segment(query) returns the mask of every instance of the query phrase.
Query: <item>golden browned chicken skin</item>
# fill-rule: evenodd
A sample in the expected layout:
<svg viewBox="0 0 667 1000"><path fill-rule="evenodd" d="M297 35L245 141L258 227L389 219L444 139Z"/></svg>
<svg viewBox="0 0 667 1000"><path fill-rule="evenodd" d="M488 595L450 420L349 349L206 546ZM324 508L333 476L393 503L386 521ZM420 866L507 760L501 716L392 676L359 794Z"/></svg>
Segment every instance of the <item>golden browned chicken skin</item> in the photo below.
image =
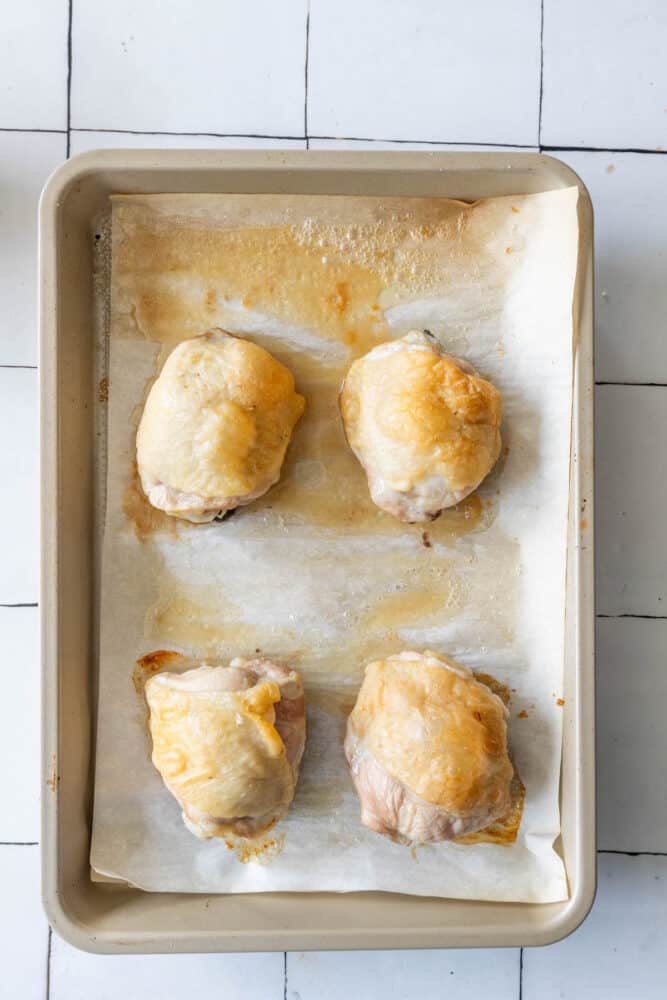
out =
<svg viewBox="0 0 667 1000"><path fill-rule="evenodd" d="M361 805L362 824L401 843L420 843L444 841L481 830L505 814L510 809L513 768L507 752L506 705L464 666L447 657L428 651L421 653L407 651L369 664L354 708L348 720L344 748Z"/></svg>
<svg viewBox="0 0 667 1000"><path fill-rule="evenodd" d="M340 399L341 412L348 442L367 473L372 499L378 506L405 522L431 521L442 509L455 505L472 492L493 468L500 452L501 395L493 385L479 376L471 365L446 353L436 338L427 331L412 331L402 338L380 345L352 364L344 382Z"/></svg>
<svg viewBox="0 0 667 1000"><path fill-rule="evenodd" d="M153 742L152 761L181 807L185 824L199 838L224 837L232 834L252 839L268 829L287 812L294 795L305 741L305 713L303 688L300 673L262 658L236 658L227 666L213 666L206 663L182 673L162 672L147 680L145 690L150 712L150 730Z"/></svg>
<svg viewBox="0 0 667 1000"><path fill-rule="evenodd" d="M181 343L173 350L148 395L137 434L137 461L142 487L150 503L170 515L197 523L210 521L233 508L247 504L262 495L277 481L293 429L303 412L305 401L295 390L292 373L265 350L254 343L221 330L214 330Z"/></svg>

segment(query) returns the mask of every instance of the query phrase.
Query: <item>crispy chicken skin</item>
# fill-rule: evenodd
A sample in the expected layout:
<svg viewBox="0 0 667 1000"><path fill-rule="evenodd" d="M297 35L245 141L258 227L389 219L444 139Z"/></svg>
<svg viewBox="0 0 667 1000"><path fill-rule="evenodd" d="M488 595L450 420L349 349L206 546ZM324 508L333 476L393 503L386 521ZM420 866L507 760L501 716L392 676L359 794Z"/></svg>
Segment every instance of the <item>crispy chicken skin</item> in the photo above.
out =
<svg viewBox="0 0 667 1000"><path fill-rule="evenodd" d="M479 376L470 364L445 353L437 339L427 331L412 331L401 339L381 344L351 365L341 390L340 407L348 442L366 472L372 498L376 505L405 522L431 521L445 508L459 503L477 487L493 467L500 453L501 395L493 385Z"/></svg>
<svg viewBox="0 0 667 1000"><path fill-rule="evenodd" d="M235 835L252 839L268 829L287 812L294 795L305 739L305 715L303 687L300 673L266 659L235 658L228 666L214 666L204 663L183 673L163 672L151 677L145 684L153 746L152 761L181 807L184 821L189 830L202 839Z"/></svg>
<svg viewBox="0 0 667 1000"><path fill-rule="evenodd" d="M369 664L354 708L348 720L344 749L361 806L362 824L401 843L423 843L449 840L484 828L510 809L513 767L508 755L506 721L509 714L501 699L476 679L468 668L445 656L428 651L421 653L407 651Z"/></svg>
<svg viewBox="0 0 667 1000"><path fill-rule="evenodd" d="M173 350L148 395L137 434L137 461L142 487L150 503L170 515L197 523L207 522L236 507L252 502L277 482L293 429L303 412L305 401L295 390L292 373L260 346L219 329L182 342Z"/></svg>

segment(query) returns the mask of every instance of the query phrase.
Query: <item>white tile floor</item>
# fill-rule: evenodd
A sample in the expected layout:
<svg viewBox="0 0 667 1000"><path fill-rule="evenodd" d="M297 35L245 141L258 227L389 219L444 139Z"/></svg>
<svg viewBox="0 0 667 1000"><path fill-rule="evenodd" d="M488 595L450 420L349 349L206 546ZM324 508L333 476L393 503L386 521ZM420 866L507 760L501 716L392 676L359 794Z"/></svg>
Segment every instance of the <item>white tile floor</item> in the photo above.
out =
<svg viewBox="0 0 667 1000"><path fill-rule="evenodd" d="M215 955L137 956L99 956L80 952L53 935L51 946L49 1000L149 1000L168 1000L193 997L202 1000L234 1000L238 997L244 1000L284 1000L284 958L283 953Z"/></svg>
<svg viewBox="0 0 667 1000"><path fill-rule="evenodd" d="M67 111L67 62L68 0L43 0L39 3L30 2L3 5L3 29L0 33L0 129L39 130L64 130L68 128Z"/></svg>
<svg viewBox="0 0 667 1000"><path fill-rule="evenodd" d="M36 843L39 839L39 716L39 612L37 607L0 607L0 631L5 669L12 678L0 703L0 801L11 804L11 808L5 808L0 815L0 843Z"/></svg>
<svg viewBox="0 0 667 1000"><path fill-rule="evenodd" d="M598 894L593 914L574 935L551 947L525 950L523 957L523 1000L598 1000L620 1000L631 996L643 1000L664 1000L666 993L664 961L664 941L667 922L667 857L602 854L599 859Z"/></svg>
<svg viewBox="0 0 667 1000"><path fill-rule="evenodd" d="M47 994L49 929L41 909L39 894L39 852L37 847L25 845L3 845L0 850L0 883L2 887L2 904L0 908L0 995L7 1000L42 1000Z"/></svg>
<svg viewBox="0 0 667 1000"><path fill-rule="evenodd" d="M667 148L667 64L664 58L664 43L667 30L667 7L658 0L555 0L545 0L544 11L542 142L551 145L621 149L646 149Z"/></svg>
<svg viewBox="0 0 667 1000"><path fill-rule="evenodd" d="M66 150L66 134L0 131L0 230L2 241L3 265L0 269L0 302L2 306L2 316L0 328L0 363L4 365L37 365L37 314L35 292L37 277L37 234L35 207L41 190L50 173L63 161ZM5 266L6 257L11 256L11 266Z"/></svg>
<svg viewBox="0 0 667 1000"><path fill-rule="evenodd" d="M598 543L597 548L597 610L604 615L667 615L667 580L665 576L665 553L667 549L667 521L664 516L664 498L658 477L667 469L667 440L664 429L667 425L667 391L665 386L598 385L596 392L596 470Z"/></svg>
<svg viewBox="0 0 667 1000"><path fill-rule="evenodd" d="M98 128L170 132L175 131L298 137L303 134L306 0L278 4L271 0L255 0L251 3L171 3L165 8L161 3L137 3L132 0L101 0L97 3L79 3L72 25L71 125L76 128Z"/></svg>
<svg viewBox="0 0 667 1000"><path fill-rule="evenodd" d="M277 5L269 0L172 0L167 4L104 0L89 4L56 0L25 0L4 5L0 50L0 385L0 627L7 680L0 712L0 795L5 806L0 816L0 996L10 999L99 997L103 1000L208 997L308 1000L483 996L601 1000L663 997L667 862L667 797L664 783L667 613L667 541L663 497L667 453L666 208L667 150L667 9L661 0L517 0L509 9L490 0L416 0L301 0ZM590 187L596 210L597 295L598 595L600 890L593 912L582 928L561 944L533 951L441 952L106 958L82 954L50 936L38 903L37 738L37 357L35 323L35 215L39 189L51 169L66 155L99 146L318 146L445 148L449 145L540 146L572 164Z"/></svg>
<svg viewBox="0 0 667 1000"><path fill-rule="evenodd" d="M406 952L397 951L304 953L296 952L287 954L286 977L286 1000L346 1000L382 997L382 1000L466 1000L471 997L487 997L496 1000L516 1000L519 994L520 974L520 955L518 949L480 951L466 950Z"/></svg>
<svg viewBox="0 0 667 1000"><path fill-rule="evenodd" d="M479 141L533 145L536 140L539 110L540 46L540 6L532 0L515 0L510 18L504 5L481 0L469 0L464 4L434 2L406 3L402 0L312 0L310 10L307 131L313 136L419 140L473 143Z"/></svg>
<svg viewBox="0 0 667 1000"><path fill-rule="evenodd" d="M35 368L18 368L0 367L0 404L2 411L0 422L0 454L3 464L3 473L0 479L0 605L33 604L38 600L38 418L37 399L38 374Z"/></svg>
<svg viewBox="0 0 667 1000"><path fill-rule="evenodd" d="M598 705L599 753L598 840L600 848L613 851L650 852L663 853L667 860L667 785L656 776L656 762L667 761L667 730L660 716L661 709L667 704L667 672L664 653L667 648L667 619L618 618L599 619L597 630L597 655L599 670Z"/></svg>
<svg viewBox="0 0 667 1000"><path fill-rule="evenodd" d="M667 226L667 155L576 151L555 153L577 172L589 189L595 208L596 270L596 377L599 382L667 383L667 341L665 337L665 317L667 313L667 282L663 279L667 268L667 247L664 236ZM667 126L667 99L664 119Z"/></svg>

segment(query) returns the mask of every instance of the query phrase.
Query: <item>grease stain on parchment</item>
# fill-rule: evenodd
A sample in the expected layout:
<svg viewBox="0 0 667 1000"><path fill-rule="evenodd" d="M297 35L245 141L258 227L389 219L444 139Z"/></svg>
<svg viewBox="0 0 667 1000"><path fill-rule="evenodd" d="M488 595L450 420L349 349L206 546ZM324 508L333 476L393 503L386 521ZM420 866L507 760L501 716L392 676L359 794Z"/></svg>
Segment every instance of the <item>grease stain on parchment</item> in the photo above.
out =
<svg viewBox="0 0 667 1000"><path fill-rule="evenodd" d="M244 620L241 608L220 585L212 584L197 584L180 580L165 568L161 574L158 600L147 611L144 623L144 638L149 641L178 646L199 655L220 658L260 654L281 660L280 649L294 648L296 637L294 631L287 628L276 629Z"/></svg>
<svg viewBox="0 0 667 1000"><path fill-rule="evenodd" d="M384 310L404 301L438 296L458 270L470 275L480 268L480 260L490 252L483 239L483 223L479 226L480 239L476 241L474 219L482 219L486 206L448 202L442 199L411 199L410 206L393 199L376 200L369 213L369 199L349 200L331 200L328 219L319 198L319 219L293 216L288 199L283 199L284 211L269 224L214 224L188 216L185 200L179 222L135 202L126 212L122 198L115 202L114 262L116 279L130 298L135 332L168 348L218 322L232 302L308 329L318 337L345 345L354 358L389 336ZM468 235L463 251L458 237L464 229ZM347 203L347 221L342 221L341 212Z"/></svg>
<svg viewBox="0 0 667 1000"><path fill-rule="evenodd" d="M166 514L151 505L144 493L141 485L136 462L132 462L130 477L127 483L123 496L123 509L139 541L145 541L157 532L164 533L174 539L178 537L180 525L179 520Z"/></svg>
<svg viewBox="0 0 667 1000"><path fill-rule="evenodd" d="M273 836L265 835L258 838L249 839L231 836L224 837L224 842L226 847L233 852L237 860L243 864L252 863L262 865L268 865L283 852L285 841L285 833L275 833Z"/></svg>
<svg viewBox="0 0 667 1000"><path fill-rule="evenodd" d="M420 544L424 526L404 524L375 505L370 496L365 472L347 444L338 408L338 379L323 379L318 383L298 386L306 397L306 416L297 427L287 453L279 482L264 496L248 507L238 511L237 517L248 522L263 516L280 519L288 527L303 524L339 532L378 534L397 537L413 536ZM493 521L497 510L496 502L483 506L479 495L473 494L454 507L444 511L428 528L431 544L441 541L450 543L455 537L486 529Z"/></svg>
<svg viewBox="0 0 667 1000"><path fill-rule="evenodd" d="M463 566L474 558L475 536L484 533L497 517L499 499L484 487L428 524L403 524L372 504L364 471L346 441L339 410L340 388L351 360L402 331L390 327L386 311L402 303L444 294L446 282L474 271L486 249L471 242L475 253L445 260L455 230L471 225L470 207L429 203L360 224L298 222L292 225L214 227L161 218L148 209L131 221L120 210L114 262L117 335L141 338L160 345L154 376L170 351L183 340L218 325L257 341L290 368L308 405L289 446L279 482L269 492L221 523L200 527L151 509L133 468L123 507L139 539L162 546L175 539L187 543L209 531L213 548L226 537L254 544L292 537L300 546L293 556L293 578L311 581L306 601L310 612L264 622L262 608L288 590L289 569L263 558L250 606L243 593L251 580L239 555L207 584L173 575L165 566L160 573L157 598L144 617L144 639L162 647L176 646L197 657L224 658L261 652L303 671L309 712L324 713L337 732L340 755L345 725L367 663L410 647L425 648L419 634L453 621L479 593L471 593ZM347 769L335 770L327 786L308 777L308 754L296 794L299 808L317 815L339 807L350 790ZM350 548L337 549L338 579L331 583L321 539L350 539ZM228 843L242 863L257 859L258 843ZM283 848L272 836L259 853L269 859ZM508 594L497 628L509 623L514 605ZM139 398L130 422L134 434L144 405ZM321 547L302 547L309 537ZM210 575L213 563L199 568ZM492 626L497 609L489 607Z"/></svg>

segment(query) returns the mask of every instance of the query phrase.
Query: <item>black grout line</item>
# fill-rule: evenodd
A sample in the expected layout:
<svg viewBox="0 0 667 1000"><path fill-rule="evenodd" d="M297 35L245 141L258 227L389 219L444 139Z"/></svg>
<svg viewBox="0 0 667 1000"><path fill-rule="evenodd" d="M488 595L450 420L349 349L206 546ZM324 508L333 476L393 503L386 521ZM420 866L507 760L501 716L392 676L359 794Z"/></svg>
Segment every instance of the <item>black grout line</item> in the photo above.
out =
<svg viewBox="0 0 667 1000"><path fill-rule="evenodd" d="M72 132L129 135L153 135L225 138L244 138L298 141L314 139L319 140L336 140L350 142L391 142L401 145L410 144L427 145L476 146L487 148L526 149L530 150L539 149L546 152L597 152L613 154L624 153L655 155L667 155L667 150L650 149L635 147L610 147L578 146L514 143L507 143L421 139L412 139L360 136L306 135L280 135L260 133L230 133L174 131L71 127L67 129L22 128L0 127L0 133L28 133L66 135Z"/></svg>
<svg viewBox="0 0 667 1000"><path fill-rule="evenodd" d="M661 382L639 382L617 381L596 381L595 386L620 386L643 387L658 387L662 388L667 387L667 383Z"/></svg>
<svg viewBox="0 0 667 1000"><path fill-rule="evenodd" d="M544 74L544 47L543 43L544 35L544 0L541 0L540 23L540 77L539 94L538 117L538 145L541 149L542 125L543 92Z"/></svg>
<svg viewBox="0 0 667 1000"><path fill-rule="evenodd" d="M9 846L26 846L30 847L35 846L39 846L39 842L18 842L10 841L8 842L0 841L0 847Z"/></svg>
<svg viewBox="0 0 667 1000"><path fill-rule="evenodd" d="M526 149L533 150L537 148L537 143L526 144L514 143L480 142L468 141L452 141L441 139L436 140L428 139L403 139L383 137L355 136L311 135L308 137L319 140L336 140L352 142L391 142L399 144L443 145L456 146L465 146L474 145L489 148L498 148Z"/></svg>
<svg viewBox="0 0 667 1000"><path fill-rule="evenodd" d="M51 974L51 962L52 940L53 931L49 925L48 938L47 953L46 976L46 1000L49 1000L50 996Z"/></svg>
<svg viewBox="0 0 667 1000"><path fill-rule="evenodd" d="M523 994L523 964L524 950L521 946L519 957L519 1000L522 1000Z"/></svg>
<svg viewBox="0 0 667 1000"><path fill-rule="evenodd" d="M306 25L305 53L304 76L304 134L306 142L306 148L309 148L308 119L308 97L309 75L309 43L310 21L310 0L308 0L307 6Z"/></svg>
<svg viewBox="0 0 667 1000"><path fill-rule="evenodd" d="M71 127L71 132L84 133L114 134L127 135L153 135L226 138L249 138L283 140L304 141L305 135L274 135L255 133L220 133L207 131L203 132L173 131L145 130L103 128L99 129Z"/></svg>
<svg viewBox="0 0 667 1000"><path fill-rule="evenodd" d="M0 127L0 132L5 133L41 133L48 134L65 135L67 130L63 129L30 128L20 128Z"/></svg>
<svg viewBox="0 0 667 1000"><path fill-rule="evenodd" d="M69 160L71 145L71 96L72 74L72 30L73 8L73 0L69 0L68 7L67 55L67 93L66 97L67 105L67 135L66 156Z"/></svg>
<svg viewBox="0 0 667 1000"><path fill-rule="evenodd" d="M630 851L599 849L597 851L598 854L606 854L619 855L631 857L641 857L645 856L660 857L667 857L667 852L641 851L634 852Z"/></svg>
<svg viewBox="0 0 667 1000"><path fill-rule="evenodd" d="M38 365L22 364L0 364L0 368L5 369L21 369L38 370Z"/></svg>
<svg viewBox="0 0 667 1000"><path fill-rule="evenodd" d="M39 606L37 602L33 603L0 603L0 608L9 608L7 609L16 608L36 608Z"/></svg>
<svg viewBox="0 0 667 1000"><path fill-rule="evenodd" d="M259 133L229 133L174 131L120 129L100 128L101 129L72 127L71 132L109 134L184 136L199 137L230 138L248 138L301 141L305 139L328 140L335 140L353 142L393 142L399 144L443 145L461 146L476 145L490 148L537 149L537 144L497 143L486 143L438 140L405 139L359 136L307 135L278 135Z"/></svg>
<svg viewBox="0 0 667 1000"><path fill-rule="evenodd" d="M597 613L595 618L602 619L609 619L613 620L618 619L658 620L667 620L667 615L653 615L645 614L623 613L614 615Z"/></svg>
<svg viewBox="0 0 667 1000"><path fill-rule="evenodd" d="M631 153L653 155L666 155L667 150L662 150L633 147L616 147L574 146L505 142L454 141L445 139L411 139L364 136L302 135L280 135L260 133L222 133L205 131L201 132L177 131L70 127L69 132L110 134L183 136L223 138L247 138L298 141L306 139L327 140L335 140L351 142L392 142L400 145L411 144L426 145L477 146L485 148L525 149L530 150L540 149L546 152L580 152ZM0 129L0 131L51 132L58 134L65 134L63 130L17 129Z"/></svg>
<svg viewBox="0 0 667 1000"><path fill-rule="evenodd" d="M664 155L667 151L662 149L653 149L634 147L617 147L577 146L555 145L548 145L542 144L540 148L545 151L550 152L594 152L617 153L631 153L653 155Z"/></svg>
<svg viewBox="0 0 667 1000"><path fill-rule="evenodd" d="M283 1000L287 1000L287 953L286 951L282 954L284 955L283 972L284 977L283 992Z"/></svg>

